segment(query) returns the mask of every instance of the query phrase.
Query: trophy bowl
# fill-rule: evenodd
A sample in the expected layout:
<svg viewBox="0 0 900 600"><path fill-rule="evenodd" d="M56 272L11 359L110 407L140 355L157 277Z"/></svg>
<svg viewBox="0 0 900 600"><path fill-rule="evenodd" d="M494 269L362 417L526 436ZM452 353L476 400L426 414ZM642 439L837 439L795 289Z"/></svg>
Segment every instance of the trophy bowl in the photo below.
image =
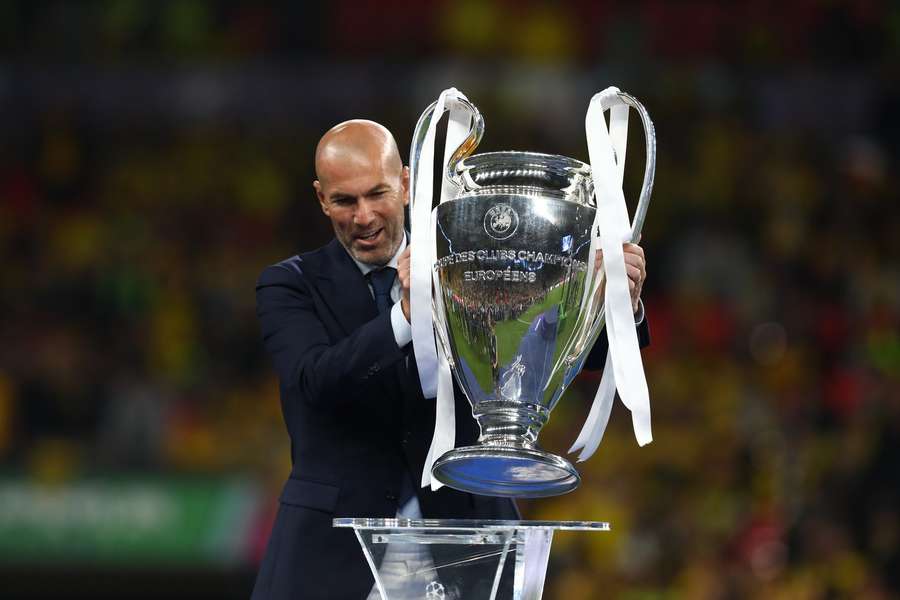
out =
<svg viewBox="0 0 900 600"><path fill-rule="evenodd" d="M489 495L528 497L562 494L577 487L581 477L567 460L537 448L538 435L590 345L590 325L596 325L597 315L582 311L585 290L594 279L588 273L590 233L595 213L590 166L566 157L524 152L497 152L471 156L459 162L456 169L463 192L455 199L438 206L436 232L438 278L443 311L435 317L456 379L470 401L482 433L477 445L451 450L436 461L432 471L439 481L449 486Z"/></svg>

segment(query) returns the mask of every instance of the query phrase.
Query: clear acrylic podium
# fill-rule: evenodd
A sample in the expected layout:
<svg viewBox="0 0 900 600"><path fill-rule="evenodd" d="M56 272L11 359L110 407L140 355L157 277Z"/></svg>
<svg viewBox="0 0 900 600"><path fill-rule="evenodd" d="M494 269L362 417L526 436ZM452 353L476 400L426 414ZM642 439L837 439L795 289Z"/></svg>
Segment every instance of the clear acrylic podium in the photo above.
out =
<svg viewBox="0 0 900 600"><path fill-rule="evenodd" d="M334 526L353 528L375 578L375 586L367 600L541 600L553 534L557 530L578 531L610 531L610 525L605 522L570 521L433 520L340 518L333 521Z"/></svg>

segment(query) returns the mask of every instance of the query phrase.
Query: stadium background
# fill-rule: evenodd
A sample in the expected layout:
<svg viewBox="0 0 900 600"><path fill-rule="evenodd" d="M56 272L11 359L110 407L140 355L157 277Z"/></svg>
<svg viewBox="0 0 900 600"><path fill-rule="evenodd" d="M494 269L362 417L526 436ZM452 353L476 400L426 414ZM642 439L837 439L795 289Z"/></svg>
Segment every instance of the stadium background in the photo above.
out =
<svg viewBox="0 0 900 600"><path fill-rule="evenodd" d="M483 149L528 149L587 158L582 121L591 94L613 83L641 98L657 125L658 178L644 234L649 276L644 295L654 338L644 357L651 389L655 442L639 450L620 406L598 453L581 467L585 482L572 495L524 504L527 517L610 520L611 535L557 535L546 598L885 598L900 593L900 271L900 213L893 178L900 156L900 6L886 1L558 3L527 0L286 3L112 0L91 2L5 2L0 5L0 505L0 593L1 597L248 597L273 514L278 490L290 467L273 372L258 340L253 285L263 266L327 241L332 234L311 190L314 143L325 129L344 118L370 117L392 128L405 155L418 113L446 86L457 85L482 109L487 125ZM578 431L597 379L585 374L552 418L541 439L547 448L563 453ZM633 198L642 158L640 137L633 131L627 189Z"/></svg>

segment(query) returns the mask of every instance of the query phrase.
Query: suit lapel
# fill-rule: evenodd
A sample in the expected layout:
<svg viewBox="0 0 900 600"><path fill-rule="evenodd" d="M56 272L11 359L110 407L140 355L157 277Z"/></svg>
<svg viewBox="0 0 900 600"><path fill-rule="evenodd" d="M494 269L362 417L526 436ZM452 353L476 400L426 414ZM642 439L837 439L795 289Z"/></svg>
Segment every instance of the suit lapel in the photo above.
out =
<svg viewBox="0 0 900 600"><path fill-rule="evenodd" d="M317 286L333 315L344 331L348 335L376 316L377 310L366 281L359 269L338 241L334 239L324 248L323 259L317 270Z"/></svg>

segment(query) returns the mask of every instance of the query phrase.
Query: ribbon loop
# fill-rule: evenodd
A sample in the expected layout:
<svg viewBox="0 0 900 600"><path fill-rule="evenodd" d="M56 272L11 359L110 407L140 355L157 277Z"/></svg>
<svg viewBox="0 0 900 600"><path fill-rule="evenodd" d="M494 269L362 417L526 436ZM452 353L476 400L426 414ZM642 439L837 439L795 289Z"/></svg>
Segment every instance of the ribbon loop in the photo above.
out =
<svg viewBox="0 0 900 600"><path fill-rule="evenodd" d="M648 153L648 170L651 174L645 183L634 225L630 224L622 187L626 152L629 107L618 88L611 87L593 96L586 117L586 131L597 207L590 249L592 260L598 248L602 248L604 274L606 281L604 308L609 349L601 381L588 417L570 452L582 449L578 461L584 461L592 455L598 446L606 429L616 390L626 407L631 411L634 431L638 443L642 446L652 441L649 395L634 324L627 272L625 268L623 244L634 241L639 232L652 184L651 160L655 160L655 154ZM649 147L653 139L652 123L648 130L645 124ZM609 110L610 121L608 129L604 113Z"/></svg>

